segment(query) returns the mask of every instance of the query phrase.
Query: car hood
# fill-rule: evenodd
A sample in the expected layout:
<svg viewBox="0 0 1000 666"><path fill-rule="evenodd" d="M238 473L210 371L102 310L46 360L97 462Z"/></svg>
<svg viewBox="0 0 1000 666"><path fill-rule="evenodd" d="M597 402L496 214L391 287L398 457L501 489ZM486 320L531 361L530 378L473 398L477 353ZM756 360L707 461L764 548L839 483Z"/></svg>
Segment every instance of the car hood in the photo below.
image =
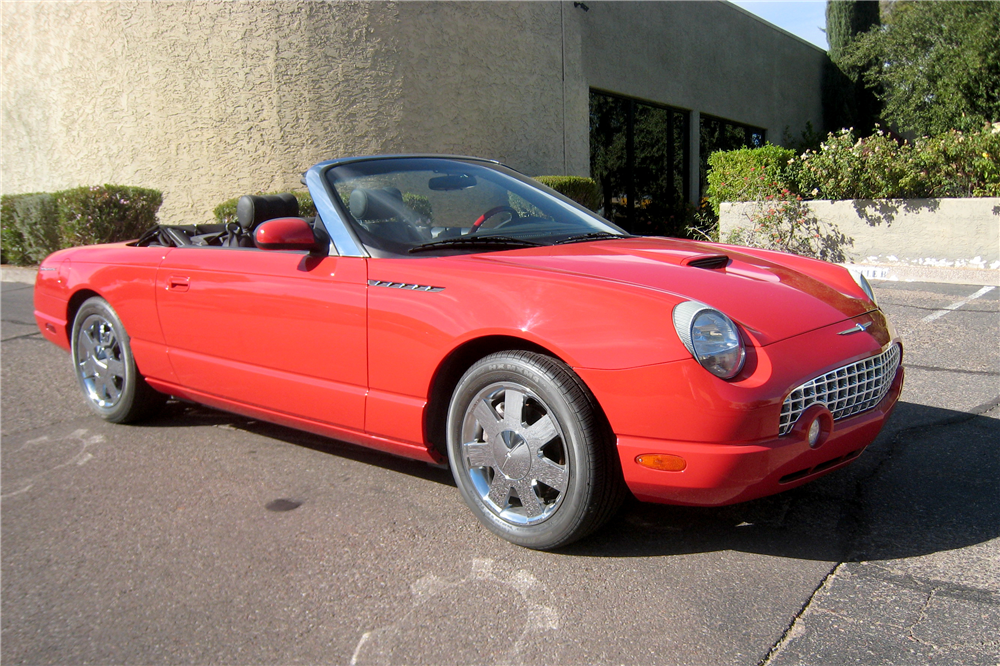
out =
<svg viewBox="0 0 1000 666"><path fill-rule="evenodd" d="M875 308L847 271L839 266L798 256L739 247L662 238L630 238L534 248L509 252L466 255L469 259L612 281L658 291L671 298L671 305L686 300L700 301L727 314L753 336L759 344L765 345L863 314Z"/></svg>

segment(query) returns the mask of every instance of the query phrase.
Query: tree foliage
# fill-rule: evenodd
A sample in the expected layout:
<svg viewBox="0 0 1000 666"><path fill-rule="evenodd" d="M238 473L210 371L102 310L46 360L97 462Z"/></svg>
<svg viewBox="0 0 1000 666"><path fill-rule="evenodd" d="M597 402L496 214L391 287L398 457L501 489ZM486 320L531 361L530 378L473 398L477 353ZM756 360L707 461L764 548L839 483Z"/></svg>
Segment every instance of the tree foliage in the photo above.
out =
<svg viewBox="0 0 1000 666"><path fill-rule="evenodd" d="M867 86L862 76L863 64L848 63L845 58L859 36L880 25L879 1L875 0L828 0L826 10L826 29L832 66L824 75L824 104L827 128L831 131L852 126L859 134L866 135L873 131L881 110L881 105L877 96L877 90Z"/></svg>
<svg viewBox="0 0 1000 666"><path fill-rule="evenodd" d="M875 0L828 0L826 10L826 31L829 44L829 55L834 62L839 62L853 43L857 36L868 31L873 27L880 25L879 1Z"/></svg>
<svg viewBox="0 0 1000 666"><path fill-rule="evenodd" d="M872 87L880 87L884 107L881 117L903 131L910 131L920 135L939 134L951 129L970 130L1000 119L1000 2L949 2L909 1L895 3L883 26L871 30L857 39L841 59L847 66L863 69L865 82Z"/></svg>

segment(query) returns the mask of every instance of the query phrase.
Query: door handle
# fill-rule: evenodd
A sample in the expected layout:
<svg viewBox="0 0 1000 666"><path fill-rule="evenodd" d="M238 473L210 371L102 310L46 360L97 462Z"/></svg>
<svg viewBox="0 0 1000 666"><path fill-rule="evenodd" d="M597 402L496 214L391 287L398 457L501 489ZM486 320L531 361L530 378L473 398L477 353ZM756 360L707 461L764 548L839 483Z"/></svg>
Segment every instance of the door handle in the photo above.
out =
<svg viewBox="0 0 1000 666"><path fill-rule="evenodd" d="M167 289L173 291L181 292L190 290L189 289L190 278L185 276L170 276L167 281Z"/></svg>

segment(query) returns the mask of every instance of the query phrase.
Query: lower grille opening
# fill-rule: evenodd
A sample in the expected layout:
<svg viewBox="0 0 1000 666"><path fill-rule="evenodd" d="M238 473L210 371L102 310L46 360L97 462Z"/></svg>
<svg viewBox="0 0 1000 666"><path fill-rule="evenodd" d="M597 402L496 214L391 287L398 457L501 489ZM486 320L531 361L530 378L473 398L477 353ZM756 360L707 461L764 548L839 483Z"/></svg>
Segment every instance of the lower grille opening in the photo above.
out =
<svg viewBox="0 0 1000 666"><path fill-rule="evenodd" d="M812 467L807 468L782 476L779 480L779 484L785 484L793 482L814 474L822 472L853 459L860 455L862 448L849 453L818 464Z"/></svg>

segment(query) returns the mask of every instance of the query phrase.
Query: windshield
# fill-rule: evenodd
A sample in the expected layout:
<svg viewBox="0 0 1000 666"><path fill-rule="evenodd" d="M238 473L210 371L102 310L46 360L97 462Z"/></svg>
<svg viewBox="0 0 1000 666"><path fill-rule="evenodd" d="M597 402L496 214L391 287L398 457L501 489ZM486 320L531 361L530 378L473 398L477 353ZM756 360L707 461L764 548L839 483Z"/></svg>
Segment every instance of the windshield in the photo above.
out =
<svg viewBox="0 0 1000 666"><path fill-rule="evenodd" d="M499 165L444 158L390 158L349 163L329 169L325 177L362 242L376 255L390 254L480 252L605 237L628 236L624 231L537 182Z"/></svg>

